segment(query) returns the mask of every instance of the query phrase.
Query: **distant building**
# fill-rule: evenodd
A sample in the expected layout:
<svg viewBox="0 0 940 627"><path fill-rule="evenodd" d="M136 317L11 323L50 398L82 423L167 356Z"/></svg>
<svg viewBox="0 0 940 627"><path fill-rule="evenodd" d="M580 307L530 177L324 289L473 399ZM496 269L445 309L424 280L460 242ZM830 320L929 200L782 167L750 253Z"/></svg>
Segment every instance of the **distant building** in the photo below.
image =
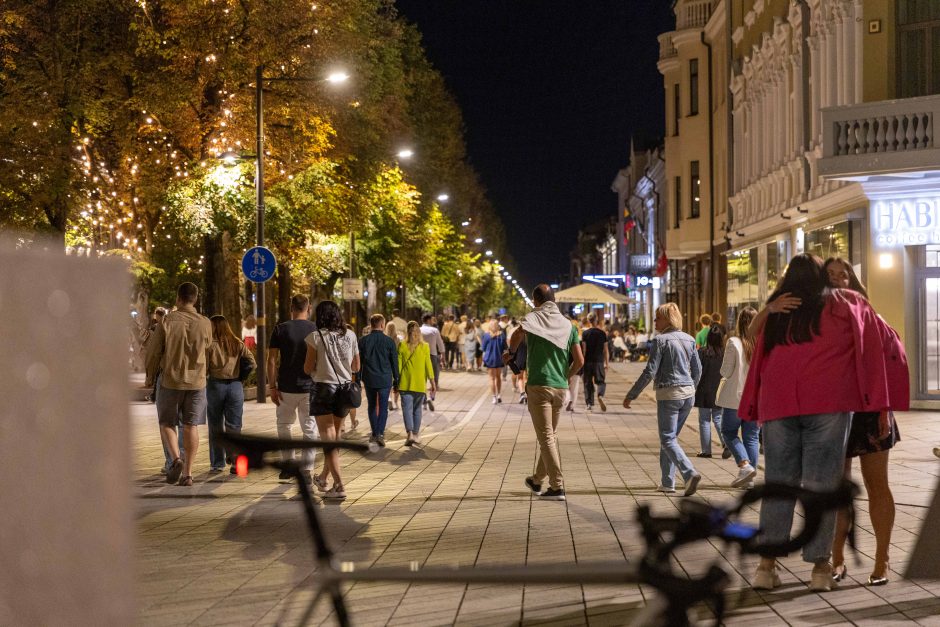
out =
<svg viewBox="0 0 940 627"><path fill-rule="evenodd" d="M676 29L660 35L660 58L657 66L663 77L666 96L665 178L666 220L665 250L670 261L666 299L677 303L685 317L685 329L692 329L699 314L726 309L726 266L723 254L727 248L726 235L730 220L728 212L728 149L729 145L728 30L726 4L723 0L677 0L674 6Z"/></svg>
<svg viewBox="0 0 940 627"><path fill-rule="evenodd" d="M657 276L656 265L662 253L665 240L665 215L666 211L664 193L666 188L664 150L660 140L649 147L638 151L635 144L631 144L629 165L619 171L610 187L617 195L618 224L617 229L618 262L617 273L625 276L629 295L638 302L628 306L629 318L635 320L639 319L645 328L651 328L654 309L664 301L662 297L666 290L667 275Z"/></svg>

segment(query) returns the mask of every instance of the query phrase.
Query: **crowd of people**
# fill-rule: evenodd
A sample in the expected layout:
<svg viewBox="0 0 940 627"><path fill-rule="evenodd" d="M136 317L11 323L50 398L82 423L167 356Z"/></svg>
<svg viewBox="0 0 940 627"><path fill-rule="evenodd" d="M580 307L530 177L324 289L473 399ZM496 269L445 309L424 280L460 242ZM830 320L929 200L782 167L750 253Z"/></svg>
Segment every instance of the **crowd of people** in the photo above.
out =
<svg viewBox="0 0 940 627"><path fill-rule="evenodd" d="M695 494L703 479L678 439L692 408L698 408L700 451L693 458L711 458L720 444L722 459L732 459L737 469L731 487L752 487L764 454L764 480L818 490L835 489L859 456L878 548L869 585L887 584L894 504L887 478L888 452L900 438L893 412L909 409L907 358L897 333L871 309L865 289L847 261L802 254L794 258L761 312L748 307L738 310L731 330L717 313L701 315L695 337L683 331L683 314L673 302L657 307L650 335L626 324L608 330L604 317L592 312L578 320L563 315L548 284L535 287L532 310L519 320L509 317L425 316L406 322L395 309L389 321L374 313L360 336L346 323L336 302L320 301L311 322L309 299L301 294L291 300L291 319L274 327L266 365L279 437L290 438L296 421L306 439L342 437L345 418L357 412L350 382L359 382L365 396L371 442L384 447L389 412L400 406L408 447L421 443L422 410L433 410L442 370L486 371L492 404L501 404L508 375L514 400L527 406L540 449L534 471L523 482L537 497L547 500L566 500L557 433L561 412L575 410L583 381L585 409L607 411L606 380L611 360L646 360L644 369L621 403L627 410L649 384L654 384L660 452L660 493L675 494L678 472L685 497ZM220 432L240 430L244 398L240 378L255 361L246 343L235 336L223 315L207 319L196 313L197 286L187 283L180 286L174 311L160 313L147 338L148 381L153 383L169 484L192 485L192 464L199 442L196 426L209 422L210 469L220 471L231 461L216 441ZM827 591L846 576L843 547L851 523L847 513L831 514L814 540L803 549L803 559L813 564L811 590ZM346 499L339 454L326 452L321 472L314 472L314 454L307 450L304 460L310 482L328 499ZM761 504L761 533L772 543L790 537L794 502L768 499ZM775 557L763 556L751 585L758 590L779 586Z"/></svg>

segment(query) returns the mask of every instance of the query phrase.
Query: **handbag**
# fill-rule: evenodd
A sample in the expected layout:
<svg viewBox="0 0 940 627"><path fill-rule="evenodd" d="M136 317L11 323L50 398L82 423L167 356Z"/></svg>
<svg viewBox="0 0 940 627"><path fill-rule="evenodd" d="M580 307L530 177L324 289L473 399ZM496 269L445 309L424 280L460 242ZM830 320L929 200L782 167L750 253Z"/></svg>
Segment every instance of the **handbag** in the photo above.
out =
<svg viewBox="0 0 940 627"><path fill-rule="evenodd" d="M255 364L252 359L246 356L242 356L239 360L238 380L244 383L255 369Z"/></svg>
<svg viewBox="0 0 940 627"><path fill-rule="evenodd" d="M351 380L346 382L342 382L338 384L336 393L342 407L346 409L357 408L361 406L362 400L361 386L359 382ZM339 376L326 345L325 337L324 339L321 329L317 330L321 338L326 355L335 376L339 379Z"/></svg>

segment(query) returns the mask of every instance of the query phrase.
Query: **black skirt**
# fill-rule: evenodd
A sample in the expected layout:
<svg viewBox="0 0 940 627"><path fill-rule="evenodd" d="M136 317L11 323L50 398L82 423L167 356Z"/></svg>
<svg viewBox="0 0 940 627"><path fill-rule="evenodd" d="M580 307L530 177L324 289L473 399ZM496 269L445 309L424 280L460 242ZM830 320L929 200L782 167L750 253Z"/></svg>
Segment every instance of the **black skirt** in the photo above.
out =
<svg viewBox="0 0 940 627"><path fill-rule="evenodd" d="M897 424L892 414L890 418L889 433L883 438L879 438L879 418L880 412L854 412L846 448L846 457L850 458L872 453L889 450L901 439Z"/></svg>

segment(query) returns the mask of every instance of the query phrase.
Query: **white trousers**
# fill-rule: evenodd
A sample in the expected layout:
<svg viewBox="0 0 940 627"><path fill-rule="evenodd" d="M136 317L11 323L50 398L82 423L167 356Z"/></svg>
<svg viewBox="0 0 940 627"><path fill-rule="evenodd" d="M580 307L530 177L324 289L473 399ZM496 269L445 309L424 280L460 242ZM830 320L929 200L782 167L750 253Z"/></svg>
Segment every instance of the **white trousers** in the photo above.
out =
<svg viewBox="0 0 940 627"><path fill-rule="evenodd" d="M315 418L309 415L309 402L310 396L309 392L299 393L291 393L281 392L282 399L276 410L278 437L282 439L292 439L292 427L295 421L299 421L304 440L310 440L319 439L319 434ZM315 449L308 449L303 451L303 458L306 468L312 472L315 464ZM282 460L287 461L294 458L294 450L281 451Z"/></svg>

